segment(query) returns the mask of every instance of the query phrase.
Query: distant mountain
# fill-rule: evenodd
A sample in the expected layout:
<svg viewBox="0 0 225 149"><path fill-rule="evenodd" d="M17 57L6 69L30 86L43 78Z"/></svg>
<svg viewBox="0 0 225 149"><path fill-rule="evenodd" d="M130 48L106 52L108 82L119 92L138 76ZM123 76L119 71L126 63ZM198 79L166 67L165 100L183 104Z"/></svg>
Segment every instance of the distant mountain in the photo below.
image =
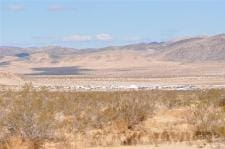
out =
<svg viewBox="0 0 225 149"><path fill-rule="evenodd" d="M50 58L57 59L68 56L75 56L80 54L82 55L86 55L95 53L96 54L104 52L105 53L114 51L114 53L124 51L128 52L137 51L144 54L149 57L154 57L154 58L158 57L159 59L171 61L183 61L187 62L200 61L218 61L225 60L225 34L215 35L217 36L205 37L196 37L170 42L163 42L161 43L159 42L134 44L122 46L114 46L102 48L98 48L82 49L80 50L72 48L68 48L57 46L40 47L40 48L35 47L31 48L8 47L4 46L0 47L0 56L6 56L23 55L25 52L28 56L36 53L43 53L48 54ZM127 53L122 53L125 54Z"/></svg>
<svg viewBox="0 0 225 149"><path fill-rule="evenodd" d="M221 61L225 60L225 34L221 34L219 35L208 37L198 37L188 38L171 42L153 43L143 43L130 45L113 47L108 47L99 49L98 52L101 51L125 51L129 52L134 51L138 51L142 53L146 54L146 56L156 58L161 60L170 61L190 62L213 61Z"/></svg>
<svg viewBox="0 0 225 149"><path fill-rule="evenodd" d="M15 47L4 46L0 46L0 56L12 56L20 53L25 52L23 48Z"/></svg>
<svg viewBox="0 0 225 149"><path fill-rule="evenodd" d="M164 50L160 53L163 58L167 60L178 61L189 61L187 62L196 61L218 61L225 60L225 34L220 34L222 35L211 36L213 37L192 38L186 39L171 43L166 46L160 48Z"/></svg>
<svg viewBox="0 0 225 149"><path fill-rule="evenodd" d="M34 53L46 53L52 56L58 56L70 54L74 53L74 52L77 50L73 48L69 48L57 46L46 46L48 47L34 48L30 48L26 49L27 52Z"/></svg>
<svg viewBox="0 0 225 149"><path fill-rule="evenodd" d="M70 54L76 51L76 49L72 48L68 48L57 46L38 47L21 48L19 47L2 46L0 46L0 47L0 56L10 56L17 55L23 53L31 54L36 53L46 53L50 55L54 55L58 56L63 55Z"/></svg>
<svg viewBox="0 0 225 149"><path fill-rule="evenodd" d="M191 72L195 74L223 74L225 71L225 34L219 34L221 35L202 37L193 37L174 41L162 42L143 43L120 46L113 46L101 48L95 48L79 49L56 46L38 47L23 48L17 47L0 47L0 70L18 73L32 73L33 71L42 70L41 67L57 70L72 72L67 70L74 67L83 70L90 70L87 72L92 74L92 71L99 70L99 74L103 74L101 70L104 70L104 74L113 72L118 71L118 74L130 74L129 71L135 71L139 73L152 74L160 74L164 73L177 74L186 74ZM62 67L67 69L57 69Z"/></svg>

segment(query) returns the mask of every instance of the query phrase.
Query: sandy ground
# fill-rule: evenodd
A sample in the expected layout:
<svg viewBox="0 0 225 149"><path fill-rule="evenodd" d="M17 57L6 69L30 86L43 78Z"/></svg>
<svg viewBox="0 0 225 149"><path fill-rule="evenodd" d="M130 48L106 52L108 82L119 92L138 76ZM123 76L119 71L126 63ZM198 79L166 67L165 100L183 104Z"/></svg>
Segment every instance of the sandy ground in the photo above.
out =
<svg viewBox="0 0 225 149"><path fill-rule="evenodd" d="M23 76L24 83L29 82L36 86L63 86L68 87L77 85L78 86L110 86L114 85L116 86L137 85L141 86L152 85L219 85L225 85L225 62L202 62L186 63L167 61L159 61L159 60L147 57L141 53L135 52L131 52L127 54L123 53L115 53L112 51L108 53L99 53L82 56L66 57L57 63L52 63L52 59L46 54L33 55L29 61L20 61L12 57L4 57L0 62L10 61L10 63L0 67L0 71L10 72L9 73L22 75L27 74L34 74L31 76ZM23 85L22 81L18 81L18 78L12 79L0 77L0 85ZM58 73L55 76L51 74ZM35 74L43 74L41 75L34 75ZM42 75L47 74L49 75Z"/></svg>
<svg viewBox="0 0 225 149"><path fill-rule="evenodd" d="M177 89L184 90L188 89L211 88L225 88L225 76L208 76L200 77L202 76L188 77L178 77L144 78L97 78L70 76L32 76L24 78L25 82L31 82L35 87L45 86L52 89L57 88L59 88L67 90L104 90L110 90L143 89Z"/></svg>
<svg viewBox="0 0 225 149"><path fill-rule="evenodd" d="M2 66L0 66L0 70L9 72L13 73L24 74L41 73L44 71L38 71L34 68L43 68L47 67L52 68L62 68L77 67L78 71L74 73L74 74L84 76L85 75L93 77L144 77L171 76L191 76L198 75L202 76L213 75L225 75L225 62L216 61L196 62L189 63L169 61L164 61L152 58L153 57L146 57L146 53L134 52L128 52L108 51L104 53L95 53L79 56L80 55L71 56L67 56L62 59L56 63L53 62L54 60L44 53L40 54L41 53L32 55L29 61L23 61L11 56L6 56L0 60L0 62L10 62ZM73 74L71 71L68 71L67 74Z"/></svg>
<svg viewBox="0 0 225 149"><path fill-rule="evenodd" d="M28 82L30 81L35 84L58 85L65 85L63 86L69 85L67 86L74 85L106 85L113 84L117 85L138 84L142 85L151 84L172 85L190 84L197 85L225 85L225 76L203 76L183 77L169 77L141 78L122 78L124 77L118 78L106 78L90 77L86 77L66 76L33 76L29 77L25 77L24 79Z"/></svg>
<svg viewBox="0 0 225 149"><path fill-rule="evenodd" d="M224 149L225 147L225 145L221 143L215 144L216 143L212 144L200 144L199 142L199 145L189 145L185 143L176 143L172 144L168 144L152 145L145 145L129 146L113 147L101 147L89 148L92 149L201 149L199 148L204 149Z"/></svg>
<svg viewBox="0 0 225 149"><path fill-rule="evenodd" d="M46 87L50 89L56 89L56 88L64 90L112 90L135 89L174 89L172 88L183 90L187 89L210 88L225 88L225 76L221 75L213 76L215 75L207 76L181 76L177 77L173 76L169 77L145 77L147 78L139 77L135 77L131 78L127 77L126 78L122 77L95 77L85 76L63 75L39 75L27 76L15 75L11 73L2 73L0 80L0 87L18 88L22 87L26 83L32 83L33 86L37 88Z"/></svg>

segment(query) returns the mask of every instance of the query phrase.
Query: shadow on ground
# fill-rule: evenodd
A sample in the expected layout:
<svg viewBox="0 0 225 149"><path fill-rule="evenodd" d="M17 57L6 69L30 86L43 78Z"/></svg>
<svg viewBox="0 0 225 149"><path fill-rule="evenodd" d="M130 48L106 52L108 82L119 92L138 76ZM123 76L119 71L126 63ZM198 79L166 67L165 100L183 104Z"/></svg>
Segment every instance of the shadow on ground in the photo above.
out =
<svg viewBox="0 0 225 149"><path fill-rule="evenodd" d="M0 67L6 67L6 66L10 65L10 61L3 61L5 62L0 62Z"/></svg>
<svg viewBox="0 0 225 149"><path fill-rule="evenodd" d="M33 68L31 69L35 72L34 73L26 74L29 75L81 75L86 73L92 71L91 69L83 69L79 67L75 66L70 66L72 67L47 67Z"/></svg>

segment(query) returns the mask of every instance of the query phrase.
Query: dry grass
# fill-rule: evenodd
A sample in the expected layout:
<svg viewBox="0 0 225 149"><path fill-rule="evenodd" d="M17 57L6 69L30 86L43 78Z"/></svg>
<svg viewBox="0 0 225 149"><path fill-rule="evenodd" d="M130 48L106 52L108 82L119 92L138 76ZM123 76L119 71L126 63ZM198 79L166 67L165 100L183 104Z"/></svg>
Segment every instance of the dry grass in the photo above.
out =
<svg viewBox="0 0 225 149"><path fill-rule="evenodd" d="M196 135L202 138L206 138L209 139L208 137L216 136L217 137L221 137L225 138L225 109L224 111L225 105L225 95L223 90L217 90L213 89L202 93L198 98L197 102L191 109L193 115L189 117L190 119L189 123L190 122L194 124L196 128Z"/></svg>
<svg viewBox="0 0 225 149"><path fill-rule="evenodd" d="M0 92L0 139L1 143L0 148L6 149L19 148L45 148L47 142L53 142L55 148L59 148L63 146L67 148L76 148L82 146L100 146L155 143L165 141L185 141L184 135L189 135L188 139L206 139L211 141L215 138L225 139L225 90L167 91L162 91L158 90L150 91L135 91L113 92L50 92L44 88L40 91L36 91L30 85L26 85L23 90L18 92L8 91ZM152 120L158 119L161 111L179 118L184 118L182 122L170 123L166 122L165 126L171 126L171 128L164 128L163 122L158 123ZM183 125L194 128L189 131L180 133L177 128ZM178 113L176 109L188 110L189 114ZM156 123L160 130L154 130Z"/></svg>
<svg viewBox="0 0 225 149"><path fill-rule="evenodd" d="M41 147L39 142L37 141L27 139L23 139L20 137L13 136L11 137L4 141L5 142L0 145L0 149L37 149Z"/></svg>

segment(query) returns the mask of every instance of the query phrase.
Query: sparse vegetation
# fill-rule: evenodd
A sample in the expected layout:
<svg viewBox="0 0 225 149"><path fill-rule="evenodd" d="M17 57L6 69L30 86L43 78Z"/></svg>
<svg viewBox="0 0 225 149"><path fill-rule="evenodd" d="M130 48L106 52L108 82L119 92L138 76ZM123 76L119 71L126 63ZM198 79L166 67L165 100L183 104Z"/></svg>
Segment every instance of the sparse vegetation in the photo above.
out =
<svg viewBox="0 0 225 149"><path fill-rule="evenodd" d="M122 145L127 144L156 143L163 141L189 141L192 139L206 139L212 141L213 138L225 139L225 90L167 91L154 90L152 91L135 91L101 92L51 92L45 89L37 91L30 85L26 85L22 91L4 91L0 92L0 139L1 143L0 148L6 149L10 149L14 146L19 146L16 148L24 148L22 146L26 145L30 148L45 148L47 142L55 142L55 148L60 148L60 144L69 148L75 148L81 146L95 146ZM175 118L182 118L176 124L167 122L165 126L171 127L165 129L162 121L156 131L157 120L163 112L167 114L175 115ZM188 129L181 133L178 129L183 124L187 125ZM188 112L179 112L182 110ZM183 137L188 135L190 137Z"/></svg>

